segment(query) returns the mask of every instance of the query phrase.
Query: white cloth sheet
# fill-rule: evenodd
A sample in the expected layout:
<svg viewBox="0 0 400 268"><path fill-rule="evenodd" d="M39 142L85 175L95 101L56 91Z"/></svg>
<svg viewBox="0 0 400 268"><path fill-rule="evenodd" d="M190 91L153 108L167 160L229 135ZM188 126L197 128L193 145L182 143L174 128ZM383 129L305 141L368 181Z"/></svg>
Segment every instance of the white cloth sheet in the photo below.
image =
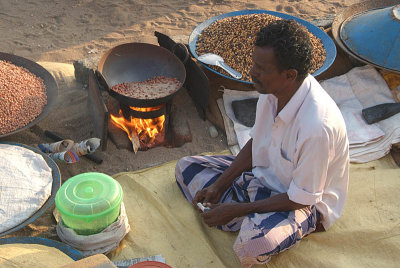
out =
<svg viewBox="0 0 400 268"><path fill-rule="evenodd" d="M0 144L0 233L8 230L20 224L37 212L46 201L51 194L53 178L51 169L41 155L34 152L28 149L18 146L6 144Z"/></svg>
<svg viewBox="0 0 400 268"><path fill-rule="evenodd" d="M354 68L347 73L321 82L321 85L336 102L344 117L348 134L350 146L350 162L363 163L378 159L389 153L392 144L400 142L400 114L398 114L374 124L368 125L362 117L362 109L385 103L391 103L395 102L392 96L391 92L384 79L374 67L368 65Z"/></svg>

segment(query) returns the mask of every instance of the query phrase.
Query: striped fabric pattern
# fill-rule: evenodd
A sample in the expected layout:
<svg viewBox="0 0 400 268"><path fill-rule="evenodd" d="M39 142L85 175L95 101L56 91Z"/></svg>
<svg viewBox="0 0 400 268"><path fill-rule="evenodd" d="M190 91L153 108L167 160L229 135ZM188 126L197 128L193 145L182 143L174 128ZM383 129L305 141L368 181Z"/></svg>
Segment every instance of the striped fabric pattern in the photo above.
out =
<svg viewBox="0 0 400 268"><path fill-rule="evenodd" d="M233 219L232 221L225 225L216 227L225 231L239 231L239 234L234 244L233 248L237 256L244 267L250 267L256 264L262 264L268 262L273 255L288 249L293 246L305 236L315 230L317 219L317 212L314 206L298 210L286 212L253 213L243 217ZM178 185L187 199L191 202L197 192L215 182L223 172L227 169L234 159L234 156L228 155L226 156L191 156L185 157L179 160L176 167L175 174ZM267 198L277 194L263 185L262 181L258 180L251 172L245 172L233 182L231 186L222 196L219 202L224 203L250 202Z"/></svg>

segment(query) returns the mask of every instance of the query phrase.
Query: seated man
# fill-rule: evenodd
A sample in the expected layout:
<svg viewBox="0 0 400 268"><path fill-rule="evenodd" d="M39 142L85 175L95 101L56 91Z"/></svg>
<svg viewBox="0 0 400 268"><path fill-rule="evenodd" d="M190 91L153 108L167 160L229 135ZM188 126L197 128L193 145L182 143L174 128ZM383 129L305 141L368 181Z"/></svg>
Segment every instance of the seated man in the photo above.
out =
<svg viewBox="0 0 400 268"><path fill-rule="evenodd" d="M271 256L287 249L315 230L327 230L341 215L347 194L349 161L348 142L344 120L337 106L316 80L309 73L313 57L313 48L307 31L304 27L292 20L280 20L262 29L258 34L255 44L251 74L256 90L261 94L257 104L256 121L250 133L251 138L237 156L195 156L185 157L179 160L176 167L176 179L184 195L196 207L198 202L211 209L202 214L205 224L229 231L240 231L233 248L243 266L250 267L254 264L263 264L270 260Z"/></svg>

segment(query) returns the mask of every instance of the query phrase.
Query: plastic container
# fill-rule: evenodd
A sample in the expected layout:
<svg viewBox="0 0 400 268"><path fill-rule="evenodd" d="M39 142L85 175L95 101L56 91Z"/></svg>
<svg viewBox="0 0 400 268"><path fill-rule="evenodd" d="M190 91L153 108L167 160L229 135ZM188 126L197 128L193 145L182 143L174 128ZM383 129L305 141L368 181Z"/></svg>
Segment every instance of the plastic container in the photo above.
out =
<svg viewBox="0 0 400 268"><path fill-rule="evenodd" d="M156 261L144 261L132 265L127 268L172 268L172 267L164 263Z"/></svg>
<svg viewBox="0 0 400 268"><path fill-rule="evenodd" d="M89 235L99 233L111 224L118 218L120 211L120 207L123 197L122 189L119 183L111 177L102 173L90 172L80 174L70 178L64 183L56 194L55 203L64 224L68 227L76 231L77 234L84 235Z"/></svg>

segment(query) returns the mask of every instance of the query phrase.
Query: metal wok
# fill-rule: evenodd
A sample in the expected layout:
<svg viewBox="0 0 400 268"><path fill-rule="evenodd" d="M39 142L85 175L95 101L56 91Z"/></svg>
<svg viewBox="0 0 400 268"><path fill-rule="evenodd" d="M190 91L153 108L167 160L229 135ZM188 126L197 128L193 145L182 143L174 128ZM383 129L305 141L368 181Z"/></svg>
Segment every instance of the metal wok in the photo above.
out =
<svg viewBox="0 0 400 268"><path fill-rule="evenodd" d="M0 134L0 138L15 134L16 133L22 131L35 125L49 114L56 101L58 93L58 87L56 82L52 75L42 66L32 61L22 57L10 54L0 52L0 60L7 61L17 66L23 67L27 69L32 73L38 77L42 78L46 87L47 97L47 103L44 107L40 115L32 121L26 125L20 128L5 134Z"/></svg>
<svg viewBox="0 0 400 268"><path fill-rule="evenodd" d="M103 83L110 94L112 96L123 104L135 107L151 107L160 105L166 103L181 89L186 77L186 70L179 58L163 47L145 43L128 43L117 46L111 49L103 55L99 62L98 67L97 75ZM155 76L164 76L178 79L182 86L173 93L161 98L153 99L139 99L126 96L113 91L111 88L115 85L126 82L138 82L153 78Z"/></svg>

